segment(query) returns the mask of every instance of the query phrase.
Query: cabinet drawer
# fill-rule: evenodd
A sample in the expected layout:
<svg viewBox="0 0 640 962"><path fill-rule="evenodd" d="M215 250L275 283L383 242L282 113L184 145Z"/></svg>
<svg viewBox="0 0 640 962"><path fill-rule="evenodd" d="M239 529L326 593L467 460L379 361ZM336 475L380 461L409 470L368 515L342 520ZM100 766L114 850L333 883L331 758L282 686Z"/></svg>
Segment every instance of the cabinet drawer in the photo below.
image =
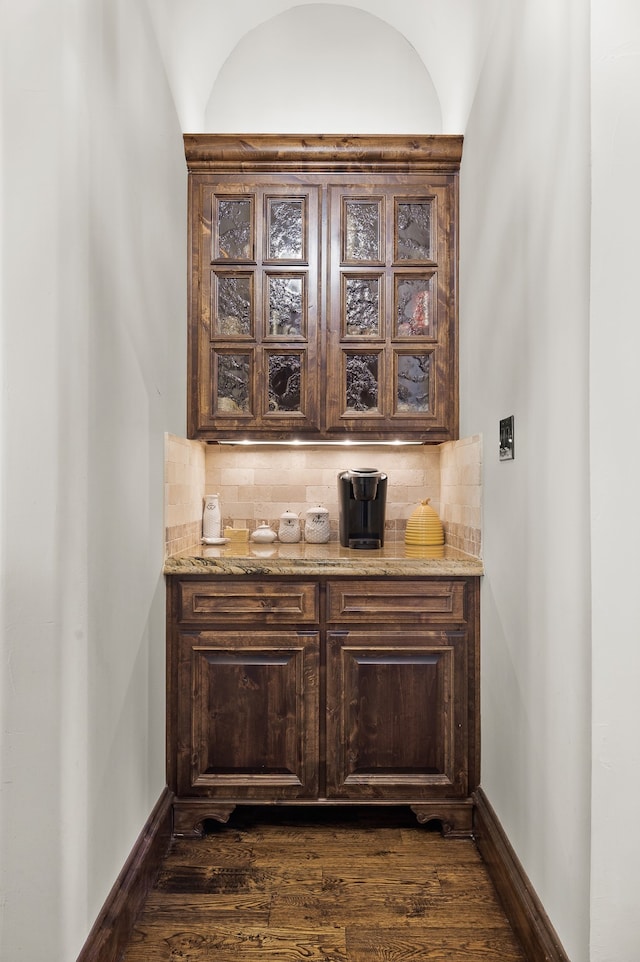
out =
<svg viewBox="0 0 640 962"><path fill-rule="evenodd" d="M223 622L265 624L314 623L318 621L318 586L311 583L291 583L272 581L262 583L234 582L221 578L215 581L180 582L178 586L180 624L214 624Z"/></svg>
<svg viewBox="0 0 640 962"><path fill-rule="evenodd" d="M380 623L395 623L399 620L404 624L462 623L466 621L465 581L420 580L395 582L387 580L367 579L358 581L330 582L327 587L328 610L328 622Z"/></svg>

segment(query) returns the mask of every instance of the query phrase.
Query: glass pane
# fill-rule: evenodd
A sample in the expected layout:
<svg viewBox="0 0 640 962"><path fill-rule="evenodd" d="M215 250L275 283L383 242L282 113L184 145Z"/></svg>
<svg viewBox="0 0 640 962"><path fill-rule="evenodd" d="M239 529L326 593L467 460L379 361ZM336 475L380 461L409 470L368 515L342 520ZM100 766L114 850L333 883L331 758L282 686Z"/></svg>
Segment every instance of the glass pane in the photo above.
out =
<svg viewBox="0 0 640 962"><path fill-rule="evenodd" d="M221 414L234 415L248 413L250 409L250 356L246 354L226 354L217 356L217 395L215 399L215 414Z"/></svg>
<svg viewBox="0 0 640 962"><path fill-rule="evenodd" d="M344 308L345 324L345 331L346 335L365 336L380 336L379 278L355 277L345 277L345 304Z"/></svg>
<svg viewBox="0 0 640 962"><path fill-rule="evenodd" d="M269 401L269 412L281 411L288 412L301 410L301 358L300 354L282 355L270 354L269 359L269 379L268 383Z"/></svg>
<svg viewBox="0 0 640 962"><path fill-rule="evenodd" d="M230 336L251 334L252 305L251 288L251 279L250 275L240 276L216 275L217 303L214 310L214 329L216 334Z"/></svg>
<svg viewBox="0 0 640 962"><path fill-rule="evenodd" d="M431 245L431 201L426 202L397 203L397 220L396 257L400 260L432 260Z"/></svg>
<svg viewBox="0 0 640 962"><path fill-rule="evenodd" d="M293 336L301 336L303 332L303 277L275 276L271 275L269 279L269 303L268 307L269 325L269 331L270 335Z"/></svg>
<svg viewBox="0 0 640 962"><path fill-rule="evenodd" d="M431 362L432 354L413 355L399 354L397 360L396 411L402 413L429 412L429 403Z"/></svg>
<svg viewBox="0 0 640 962"><path fill-rule="evenodd" d="M270 199L268 206L268 259L302 260L304 256L303 239L303 200L280 200Z"/></svg>
<svg viewBox="0 0 640 962"><path fill-rule="evenodd" d="M396 278L396 336L435 336L432 321L432 287L433 277L425 278L404 278Z"/></svg>
<svg viewBox="0 0 640 962"><path fill-rule="evenodd" d="M251 199L246 199L219 199L217 214L217 249L215 253L216 258L241 259L252 259L252 206Z"/></svg>
<svg viewBox="0 0 640 962"><path fill-rule="evenodd" d="M348 201L345 206L345 260L376 261L380 260L380 215L378 202Z"/></svg>
<svg viewBox="0 0 640 962"><path fill-rule="evenodd" d="M378 410L379 362L379 354L359 354L357 355L348 355L346 359L346 407L348 411L374 411Z"/></svg>

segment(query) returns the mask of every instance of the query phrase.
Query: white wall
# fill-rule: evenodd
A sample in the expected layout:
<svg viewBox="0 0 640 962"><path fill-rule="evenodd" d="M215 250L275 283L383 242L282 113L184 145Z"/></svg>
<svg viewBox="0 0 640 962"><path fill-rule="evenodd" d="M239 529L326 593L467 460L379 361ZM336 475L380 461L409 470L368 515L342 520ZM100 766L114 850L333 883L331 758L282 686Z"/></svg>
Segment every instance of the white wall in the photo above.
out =
<svg viewBox="0 0 640 962"><path fill-rule="evenodd" d="M0 696L1 709L0 958L30 962L67 962L74 958L164 785L164 611L162 571L163 431L184 431L184 345L186 176L179 125L144 3L130 0L16 0L3 6L2 95L2 526Z"/></svg>
<svg viewBox="0 0 640 962"><path fill-rule="evenodd" d="M640 161L640 9L634 0L592 0L592 207L591 414L593 666L593 728L591 962L620 962L640 958L640 927L638 923L638 893L640 889L640 830L638 826L638 798L640 794L640 651L636 604L640 574L637 540L640 529L638 414L640 407L640 380L637 361L640 354L636 280L639 255L640 187L637 174Z"/></svg>
<svg viewBox="0 0 640 962"><path fill-rule="evenodd" d="M589 302L589 10L582 0L530 0L502 4L465 133L461 182L461 432L484 434L484 554L486 571L482 591L482 784L572 960L584 962L589 958L590 733L591 646L590 631L588 385ZM499 419L515 415L515 461L498 461Z"/></svg>

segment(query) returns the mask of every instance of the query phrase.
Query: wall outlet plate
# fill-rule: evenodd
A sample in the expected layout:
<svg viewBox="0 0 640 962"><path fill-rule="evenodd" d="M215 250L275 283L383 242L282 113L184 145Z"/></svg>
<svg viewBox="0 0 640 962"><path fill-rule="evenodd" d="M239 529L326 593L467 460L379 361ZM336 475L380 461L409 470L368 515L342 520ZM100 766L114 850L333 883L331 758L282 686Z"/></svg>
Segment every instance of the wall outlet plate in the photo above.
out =
<svg viewBox="0 0 640 962"><path fill-rule="evenodd" d="M514 459L515 454L514 449L514 416L510 416L500 420L500 437L499 458L501 461Z"/></svg>

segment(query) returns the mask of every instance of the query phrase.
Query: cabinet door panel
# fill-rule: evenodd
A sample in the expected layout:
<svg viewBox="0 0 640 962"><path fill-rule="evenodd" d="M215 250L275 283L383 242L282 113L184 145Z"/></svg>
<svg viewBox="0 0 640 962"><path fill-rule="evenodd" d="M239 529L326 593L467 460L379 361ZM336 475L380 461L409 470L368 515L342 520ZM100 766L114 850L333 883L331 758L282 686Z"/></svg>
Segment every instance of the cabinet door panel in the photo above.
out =
<svg viewBox="0 0 640 962"><path fill-rule="evenodd" d="M413 798L461 796L467 793L466 684L467 637L465 632L429 631L399 633L376 630L372 632L330 632L328 636L327 667L327 792L330 797L359 798Z"/></svg>
<svg viewBox="0 0 640 962"><path fill-rule="evenodd" d="M318 710L319 636L317 632L271 632L248 634L230 631L181 634L179 641L178 683L181 701L178 710L178 793L223 798L290 798L315 796L318 790Z"/></svg>

